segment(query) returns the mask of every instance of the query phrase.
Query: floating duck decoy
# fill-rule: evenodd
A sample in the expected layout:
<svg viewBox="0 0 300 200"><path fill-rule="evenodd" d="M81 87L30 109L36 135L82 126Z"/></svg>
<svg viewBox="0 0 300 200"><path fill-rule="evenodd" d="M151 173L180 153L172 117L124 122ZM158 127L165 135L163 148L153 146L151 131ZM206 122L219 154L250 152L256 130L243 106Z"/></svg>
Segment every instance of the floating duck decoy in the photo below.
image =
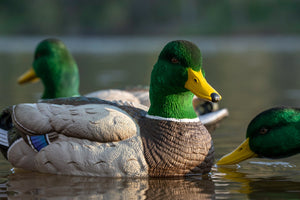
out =
<svg viewBox="0 0 300 200"><path fill-rule="evenodd" d="M62 97L71 97L80 96L79 89L79 73L77 65L73 57L63 42L57 39L45 39L39 43L35 51L34 56L33 66L18 79L18 83L22 84L30 82L34 82L41 80L44 86L44 90L41 99L50 99ZM148 107L150 107L149 90L144 88L132 88L128 90L110 89L97 91L84 95L88 97L96 97L105 100L113 101L114 100L130 101L130 102L142 104ZM207 129L211 132L220 124L221 120L228 116L228 109L219 109L217 104L194 97L193 102L194 107L202 122L206 125Z"/></svg>
<svg viewBox="0 0 300 200"><path fill-rule="evenodd" d="M282 107L276 107L271 109L270 109L263 112L258 115L252 120L248 126L246 137L246 140L240 145L232 152L222 157L217 163L219 165L225 165L236 164L241 162L247 159L255 157L264 157L273 159L286 157L294 155L300 152L300 108Z"/></svg>
<svg viewBox="0 0 300 200"><path fill-rule="evenodd" d="M207 100L216 102L222 99L217 91L208 84L202 73L202 59L200 51L196 45L187 41L180 40L170 42L164 47L152 71L149 91L151 104L148 113L140 104L105 101L97 98L77 97L50 99L40 103L14 105L4 110L0 116L1 150L12 165L18 168L46 173L70 175L119 177L159 177L182 176L194 174L209 173L214 162L214 148L210 134L200 121L195 112L192 103L194 95Z"/></svg>

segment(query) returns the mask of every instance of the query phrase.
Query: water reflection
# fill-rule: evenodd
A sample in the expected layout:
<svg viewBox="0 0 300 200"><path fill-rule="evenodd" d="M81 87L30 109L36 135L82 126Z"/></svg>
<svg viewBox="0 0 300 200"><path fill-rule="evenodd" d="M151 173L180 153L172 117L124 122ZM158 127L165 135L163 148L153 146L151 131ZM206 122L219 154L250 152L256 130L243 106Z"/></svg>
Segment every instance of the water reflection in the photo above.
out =
<svg viewBox="0 0 300 200"><path fill-rule="evenodd" d="M154 199L152 200L161 199L171 199L169 200L178 199L213 199L214 195L214 184L212 180L208 176L204 177L198 176L200 177L193 177L173 179L155 179L149 180L149 188L146 192L146 199Z"/></svg>
<svg viewBox="0 0 300 200"><path fill-rule="evenodd" d="M150 199L165 199L213 199L214 195L214 186L213 181L209 178L204 178L200 177L194 178L183 178L161 179L140 179L108 178L86 177L77 177L53 175L28 172L19 172L8 176L6 183L2 184L1 193L3 197L5 195L11 199L42 199L46 198L87 199Z"/></svg>
<svg viewBox="0 0 300 200"><path fill-rule="evenodd" d="M214 168L212 174L204 176L193 176L182 178L151 179L113 178L63 176L22 171L18 171L10 175L0 183L0 197L12 199L45 199L49 198L68 199L144 199L150 200L183 199L242 199L246 198L253 199L299 199L300 187L299 182L289 180L285 177L281 176L271 176L264 178L257 177L253 178L253 174L241 172L239 166L231 166L227 167L222 167Z"/></svg>
<svg viewBox="0 0 300 200"><path fill-rule="evenodd" d="M240 193L247 194L249 199L299 199L300 195L300 187L299 182L295 181L288 180L287 177L281 176L272 176L265 178L255 177L257 178L251 178L251 173L244 173L239 171L239 167L233 166L235 167L226 167L222 166L217 168L218 172L214 175L221 177L231 182L239 183L240 187L236 188L231 188L230 194Z"/></svg>

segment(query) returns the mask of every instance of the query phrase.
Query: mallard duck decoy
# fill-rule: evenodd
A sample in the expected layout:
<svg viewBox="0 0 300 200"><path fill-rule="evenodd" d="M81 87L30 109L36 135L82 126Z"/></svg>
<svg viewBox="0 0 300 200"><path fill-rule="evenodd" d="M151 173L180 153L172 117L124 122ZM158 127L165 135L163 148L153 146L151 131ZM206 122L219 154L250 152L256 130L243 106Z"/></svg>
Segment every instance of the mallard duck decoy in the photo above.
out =
<svg viewBox="0 0 300 200"><path fill-rule="evenodd" d="M300 108L280 107L276 107L265 111L256 116L250 123L247 129L246 140L240 145L232 152L222 157L217 163L219 165L223 165L236 164L250 158L257 157L275 158L279 158L291 156L300 152Z"/></svg>
<svg viewBox="0 0 300 200"><path fill-rule="evenodd" d="M33 67L21 76L18 80L19 84L22 84L30 82L34 82L40 79L44 85L44 89L42 99L50 99L62 97L70 97L79 96L79 74L77 65L74 59L63 42L57 39L45 39L39 43L35 51L34 56ZM130 90L108 89L94 92L84 95L88 97L96 97L101 99L110 101L115 100L129 101L132 102L142 104L148 107L150 106L149 93L149 89L143 88L131 88ZM216 103L206 102L196 97L195 96L193 103L195 110L211 133L213 131L222 119L228 116L228 109L222 109L219 110Z"/></svg>
<svg viewBox="0 0 300 200"><path fill-rule="evenodd" d="M80 96L79 89L79 73L78 68L76 62L71 54L63 42L57 39L50 38L44 40L39 43L35 51L34 56L33 66L25 73L19 77L18 82L20 84L31 82L35 82L41 80L44 86L43 96L40 98L45 99L50 99L64 97L69 97ZM85 96L101 98L107 100L120 100L129 101L137 103L142 103L133 93L127 91L114 89L108 90L103 90L91 93Z"/></svg>
<svg viewBox="0 0 300 200"><path fill-rule="evenodd" d="M15 167L30 170L48 173L71 175L101 176L118 177L156 177L183 176L191 174L208 173L214 161L214 148L210 134L200 121L193 108L192 101L194 94L201 98L212 101L222 100L220 94L208 84L202 73L202 58L199 48L191 42L180 40L170 42L164 47L151 73L150 91L150 98L151 104L148 112L133 103L122 103L106 101L95 98L77 97L46 100L42 103L14 105L1 113L0 122L2 138L7 137L7 141L2 143L2 150L10 163Z"/></svg>
<svg viewBox="0 0 300 200"><path fill-rule="evenodd" d="M35 50L33 64L31 68L18 79L18 84L23 84L29 82L36 82L40 79L45 87L41 99L49 99L63 97L69 97L80 96L79 91L79 74L77 65L73 57L68 50L64 43L57 39L46 39L39 43Z"/></svg>

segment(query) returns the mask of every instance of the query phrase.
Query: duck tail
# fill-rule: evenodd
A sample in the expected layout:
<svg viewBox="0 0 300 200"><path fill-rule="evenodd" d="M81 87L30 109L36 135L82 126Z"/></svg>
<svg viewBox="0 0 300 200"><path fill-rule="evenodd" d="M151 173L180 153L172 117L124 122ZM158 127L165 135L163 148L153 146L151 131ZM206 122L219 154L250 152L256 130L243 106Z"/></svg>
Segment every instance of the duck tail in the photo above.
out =
<svg viewBox="0 0 300 200"><path fill-rule="evenodd" d="M5 130L0 128L0 145L7 147L9 146L9 144L7 134L8 131Z"/></svg>
<svg viewBox="0 0 300 200"><path fill-rule="evenodd" d="M11 117L12 107L8 107L1 112L0 117L0 150L1 152L7 160L7 152L10 145L8 144L10 144L8 134L9 136L9 131L12 127L12 121Z"/></svg>
<svg viewBox="0 0 300 200"><path fill-rule="evenodd" d="M5 158L7 158L7 153L9 145L7 133L8 131L5 130L0 128L0 149Z"/></svg>

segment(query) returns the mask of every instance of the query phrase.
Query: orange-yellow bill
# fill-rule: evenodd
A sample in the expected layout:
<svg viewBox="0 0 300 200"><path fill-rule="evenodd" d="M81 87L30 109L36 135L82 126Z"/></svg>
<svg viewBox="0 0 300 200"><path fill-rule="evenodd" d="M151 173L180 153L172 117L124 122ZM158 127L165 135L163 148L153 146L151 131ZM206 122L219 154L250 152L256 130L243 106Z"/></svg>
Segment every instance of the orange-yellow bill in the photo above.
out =
<svg viewBox="0 0 300 200"><path fill-rule="evenodd" d="M251 158L259 156L251 150L249 144L249 138L247 138L242 144L238 146L235 150L228 154L222 157L217 163L217 165L227 165L236 164L241 162L245 160Z"/></svg>
<svg viewBox="0 0 300 200"><path fill-rule="evenodd" d="M207 82L202 73L201 70L199 72L195 71L190 68L188 70L188 79L186 83L185 84L185 88L189 90L193 93L198 97L208 101L217 102L221 100L222 98L220 94Z"/></svg>
<svg viewBox="0 0 300 200"><path fill-rule="evenodd" d="M29 82L33 83L36 82L40 80L37 76L33 68L30 68L30 69L18 78L18 83L21 84L27 83Z"/></svg>

